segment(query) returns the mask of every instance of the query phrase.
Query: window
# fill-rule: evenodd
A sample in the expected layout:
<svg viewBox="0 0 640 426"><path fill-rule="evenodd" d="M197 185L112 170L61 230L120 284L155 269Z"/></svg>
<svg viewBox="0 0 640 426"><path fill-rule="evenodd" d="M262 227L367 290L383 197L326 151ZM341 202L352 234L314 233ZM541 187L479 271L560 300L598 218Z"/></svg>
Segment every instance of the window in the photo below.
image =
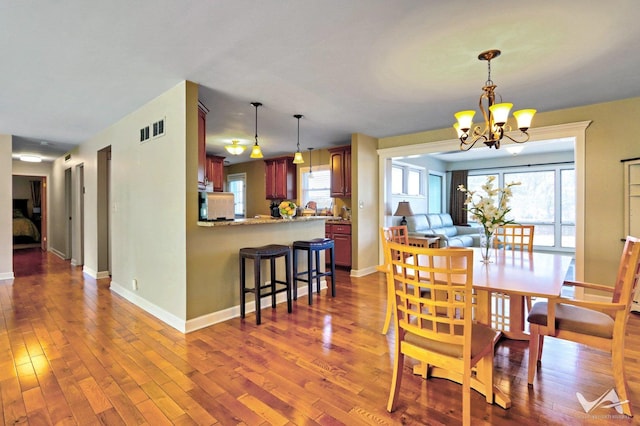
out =
<svg viewBox="0 0 640 426"><path fill-rule="evenodd" d="M330 170L328 165L322 165L317 167L313 167L312 173L309 172L309 168L301 168L301 199L302 207L305 207L309 201L316 201L318 211L319 210L332 207L333 203L333 199L330 195L330 187L331 183L330 178Z"/></svg>
<svg viewBox="0 0 640 426"><path fill-rule="evenodd" d="M424 195L423 180L425 173L425 169L417 166L395 162L392 166L392 194L397 195L420 196Z"/></svg>
<svg viewBox="0 0 640 426"><path fill-rule="evenodd" d="M246 190L245 192L246 184L246 173L239 173L237 174L231 174L227 176L227 181L228 191L234 193L234 216L237 218L245 218L246 216L245 205L246 207Z"/></svg>
<svg viewBox="0 0 640 426"><path fill-rule="evenodd" d="M428 213L445 213L444 204L444 186L445 182L444 175L441 173L430 171L428 177Z"/></svg>
<svg viewBox="0 0 640 426"><path fill-rule="evenodd" d="M496 177L496 184L502 187L511 182L520 182L520 185L512 187L513 196L510 203L511 211L507 218L521 224L528 224L535 225L534 242L535 246L559 250L575 249L575 236L576 194L575 171L573 164L545 165L528 167L524 170L511 169L505 170L497 170L491 173L483 174L469 174L467 186L470 190L480 190L482 185L486 182L487 177L491 175Z"/></svg>

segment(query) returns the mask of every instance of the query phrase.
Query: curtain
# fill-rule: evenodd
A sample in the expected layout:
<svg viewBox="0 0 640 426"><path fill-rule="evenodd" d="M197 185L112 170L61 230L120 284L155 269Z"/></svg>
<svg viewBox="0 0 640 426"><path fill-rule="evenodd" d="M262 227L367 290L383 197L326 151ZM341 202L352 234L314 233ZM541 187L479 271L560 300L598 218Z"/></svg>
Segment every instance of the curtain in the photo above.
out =
<svg viewBox="0 0 640 426"><path fill-rule="evenodd" d="M463 185L467 188L467 182L468 170L457 170L452 172L450 191L450 206L449 211L455 225L467 225L467 214L464 204L466 194L457 189L459 185Z"/></svg>

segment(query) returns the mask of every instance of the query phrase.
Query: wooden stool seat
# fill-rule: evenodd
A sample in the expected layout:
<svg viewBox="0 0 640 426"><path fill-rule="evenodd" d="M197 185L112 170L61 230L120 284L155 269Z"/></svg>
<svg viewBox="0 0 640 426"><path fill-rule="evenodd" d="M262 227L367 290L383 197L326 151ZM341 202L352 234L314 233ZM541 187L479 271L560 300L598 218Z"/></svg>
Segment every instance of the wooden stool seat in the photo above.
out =
<svg viewBox="0 0 640 426"><path fill-rule="evenodd" d="M316 239L301 241L294 241L292 246L293 252L293 299L297 301L297 281L308 282L308 303L312 306L313 296L313 282L316 281L317 292L320 293L320 278L325 277L331 277L331 294L334 298L336 293L335 284L335 270L334 247L334 240L327 238L316 238ZM320 272L320 251L329 250L330 261L329 259L330 268L328 271ZM298 251L307 251L307 270L298 272ZM306 276L305 279L300 277ZM315 260L315 268L314 265L314 258Z"/></svg>
<svg viewBox="0 0 640 426"><path fill-rule="evenodd" d="M239 252L240 288L240 301L241 317L245 318L245 307L246 293L254 293L256 309L256 324L261 324L261 297L267 296L271 296L272 304L272 309L276 309L276 294L286 291L288 313L292 313L291 273L290 275L290 250L289 246L283 245L272 244L267 246L255 247L241 248ZM245 284L245 259L253 259L254 263L254 288L247 288ZM266 284L262 284L261 275L261 260L270 260L270 283ZM276 279L276 259L284 257L286 279L284 281ZM268 292L261 291L269 288Z"/></svg>

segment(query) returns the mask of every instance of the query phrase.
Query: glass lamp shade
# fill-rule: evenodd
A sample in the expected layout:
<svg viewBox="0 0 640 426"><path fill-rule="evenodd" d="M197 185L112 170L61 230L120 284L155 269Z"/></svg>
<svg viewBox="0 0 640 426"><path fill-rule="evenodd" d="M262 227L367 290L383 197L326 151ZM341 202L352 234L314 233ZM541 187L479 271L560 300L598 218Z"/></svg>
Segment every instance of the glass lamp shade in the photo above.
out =
<svg viewBox="0 0 640 426"><path fill-rule="evenodd" d="M458 127L462 132L466 133L472 126L473 122L473 118L475 114L475 110L467 110L461 111L453 114L457 121Z"/></svg>
<svg viewBox="0 0 640 426"><path fill-rule="evenodd" d="M302 155L300 151L298 151L294 154L294 158L293 163L296 164L303 164L304 162L304 160Z"/></svg>
<svg viewBox="0 0 640 426"><path fill-rule="evenodd" d="M260 146L256 143L253 147L250 156L250 158L263 158L263 155Z"/></svg>
<svg viewBox="0 0 640 426"><path fill-rule="evenodd" d="M242 154L245 150L247 146L239 145L237 140L233 140L231 145L225 145L225 150L231 154L232 155L238 155Z"/></svg>
<svg viewBox="0 0 640 426"><path fill-rule="evenodd" d="M537 111L534 109L522 109L524 110L515 111L513 114L517 121L517 127L522 131L526 131L530 127L531 123L533 117Z"/></svg>
<svg viewBox="0 0 640 426"><path fill-rule="evenodd" d="M507 122L510 111L513 105L512 103L499 103L493 105L489 107L489 109L492 115L494 123L499 126L503 126Z"/></svg>
<svg viewBox="0 0 640 426"><path fill-rule="evenodd" d="M457 122L453 124L453 128L456 130L458 138L460 138L464 137L466 133L461 130L458 122Z"/></svg>

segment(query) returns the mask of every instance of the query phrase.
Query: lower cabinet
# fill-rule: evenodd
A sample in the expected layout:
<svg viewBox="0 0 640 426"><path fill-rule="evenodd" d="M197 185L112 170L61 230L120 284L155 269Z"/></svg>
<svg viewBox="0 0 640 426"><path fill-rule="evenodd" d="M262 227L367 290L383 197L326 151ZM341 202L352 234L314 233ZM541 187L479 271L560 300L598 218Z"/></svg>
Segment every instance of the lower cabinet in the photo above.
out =
<svg viewBox="0 0 640 426"><path fill-rule="evenodd" d="M338 266L351 267L352 262L351 251L351 224L343 224L327 223L325 229L325 236L334 240L334 249L335 265Z"/></svg>

